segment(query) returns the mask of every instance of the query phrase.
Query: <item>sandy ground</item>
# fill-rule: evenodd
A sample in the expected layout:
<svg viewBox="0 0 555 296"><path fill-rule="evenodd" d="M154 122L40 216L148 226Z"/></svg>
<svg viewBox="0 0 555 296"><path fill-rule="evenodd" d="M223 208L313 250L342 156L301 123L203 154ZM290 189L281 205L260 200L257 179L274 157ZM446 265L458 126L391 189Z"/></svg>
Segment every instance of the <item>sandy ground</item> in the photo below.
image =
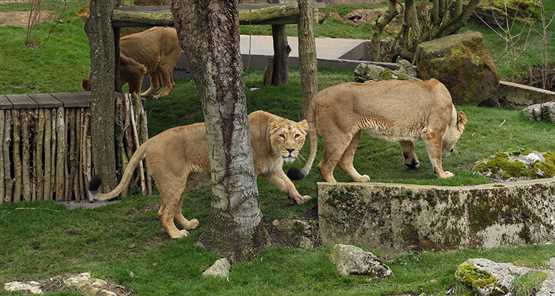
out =
<svg viewBox="0 0 555 296"><path fill-rule="evenodd" d="M12 12L0 12L0 26L6 26L27 27L28 20L29 16L29 11L14 11ZM40 18L39 22L45 21L51 19L53 16L52 12L48 11L40 11Z"/></svg>

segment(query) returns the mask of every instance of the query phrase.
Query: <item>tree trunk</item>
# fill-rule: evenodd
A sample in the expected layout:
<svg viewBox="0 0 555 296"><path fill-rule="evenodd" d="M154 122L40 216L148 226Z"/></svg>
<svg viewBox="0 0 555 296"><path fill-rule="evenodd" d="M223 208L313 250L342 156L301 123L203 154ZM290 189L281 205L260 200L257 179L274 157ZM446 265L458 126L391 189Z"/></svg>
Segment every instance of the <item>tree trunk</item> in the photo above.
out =
<svg viewBox="0 0 555 296"><path fill-rule="evenodd" d="M115 121L115 51L114 33L111 22L112 11L118 0L90 0L90 15L86 24L85 29L90 42L92 82L91 105L91 128L93 165L96 173L103 181L103 191L113 188L116 182L115 147L114 129Z"/></svg>
<svg viewBox="0 0 555 296"><path fill-rule="evenodd" d="M317 80L316 76L317 72L317 56L315 43L313 23L314 19L314 10L312 6L312 0L298 0L299 14L298 33L299 55L299 64L301 79L301 97L303 101L303 110L302 117L304 117L312 99L315 95L317 91Z"/></svg>
<svg viewBox="0 0 555 296"><path fill-rule="evenodd" d="M285 25L272 25L272 32L274 53L273 62L272 73L272 85L282 85L287 84L288 80L288 57L290 50L287 40L287 36L285 28Z"/></svg>
<svg viewBox="0 0 555 296"><path fill-rule="evenodd" d="M236 261L252 258L266 242L266 233L261 223L262 217L258 201L258 192L249 137L249 129L244 88L240 75L242 70L241 56L239 50L239 21L237 0L229 1L203 0L172 0L172 11L181 44L190 62L193 76L203 107L209 152L210 172L212 184L212 196L210 220L207 224L208 228L201 238L204 244L218 251L222 255Z"/></svg>

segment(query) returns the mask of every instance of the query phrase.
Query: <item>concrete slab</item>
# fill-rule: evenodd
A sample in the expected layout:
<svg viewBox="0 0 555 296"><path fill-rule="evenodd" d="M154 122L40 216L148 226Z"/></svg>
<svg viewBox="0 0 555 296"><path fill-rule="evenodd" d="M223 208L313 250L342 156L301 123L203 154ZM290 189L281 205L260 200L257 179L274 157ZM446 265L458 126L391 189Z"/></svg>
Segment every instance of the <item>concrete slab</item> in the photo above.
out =
<svg viewBox="0 0 555 296"><path fill-rule="evenodd" d="M336 59L343 58L348 52L365 43L368 40L356 39L330 38L316 38L316 45L317 57L320 59ZM241 53L245 55L249 54L254 55L273 56L273 41L271 36L261 36L255 35L251 36L247 35L241 35ZM288 37L288 42L291 49L290 57L298 57L298 37Z"/></svg>

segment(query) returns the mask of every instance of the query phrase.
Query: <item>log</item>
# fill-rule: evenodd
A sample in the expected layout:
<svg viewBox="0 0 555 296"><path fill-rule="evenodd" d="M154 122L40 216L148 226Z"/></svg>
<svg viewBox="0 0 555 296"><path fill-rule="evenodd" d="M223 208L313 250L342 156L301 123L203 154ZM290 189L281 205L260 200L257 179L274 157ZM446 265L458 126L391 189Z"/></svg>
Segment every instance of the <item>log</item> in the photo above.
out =
<svg viewBox="0 0 555 296"><path fill-rule="evenodd" d="M57 147L58 143L57 134L57 126L58 122L57 117L58 109L51 109L51 147L52 145L51 152L51 182L50 193L51 191L50 199L56 200L57 194L56 196L57 184L57 155L58 151Z"/></svg>
<svg viewBox="0 0 555 296"><path fill-rule="evenodd" d="M30 111L22 111L21 115L22 125L22 133L21 131L22 139L22 175L23 199L26 201L30 201L32 200L31 167L31 162L30 153L31 149L30 142L30 132L32 122L31 115Z"/></svg>
<svg viewBox="0 0 555 296"><path fill-rule="evenodd" d="M52 161L51 154L51 140L52 134L51 111L46 109L44 113L45 120L44 129L45 127L44 138L44 159L43 190L42 192L43 200L51 200L51 172L52 174L51 165Z"/></svg>
<svg viewBox="0 0 555 296"><path fill-rule="evenodd" d="M11 166L13 161L10 155L10 145L12 141L12 137L11 135L12 129L12 125L11 112L9 111L5 111L5 115L4 128L5 128L3 142L4 172L5 194L5 201L8 202L12 201L12 197L14 189L14 178L12 178L12 173Z"/></svg>
<svg viewBox="0 0 555 296"><path fill-rule="evenodd" d="M44 184L43 161L44 135L45 131L45 127L46 119L45 112L49 112L48 110L40 109L38 112L38 123L34 139L35 139L34 170L34 178L36 186L35 191L36 196L36 200L45 200L44 191Z"/></svg>
<svg viewBox="0 0 555 296"><path fill-rule="evenodd" d="M288 80L288 57L291 50L288 44L286 31L285 29L285 25L272 25L272 29L273 43L274 52L272 72L272 85L282 85L287 84Z"/></svg>
<svg viewBox="0 0 555 296"><path fill-rule="evenodd" d="M81 108L78 112L78 119L79 117L77 133L78 132L78 143L77 147L78 151L78 167L76 172L78 180L78 200L84 200L86 197L84 175L85 177L85 157L86 151L85 146L86 142L85 137L86 136L84 127L85 109Z"/></svg>
<svg viewBox="0 0 555 296"><path fill-rule="evenodd" d="M0 204L2 203L6 200L5 187L5 183L4 178L5 180L4 167L4 152L3 154L4 144L0 145ZM4 132L6 128L5 125L5 112L7 111L1 110L0 111L0 139L4 140Z"/></svg>
<svg viewBox="0 0 555 296"><path fill-rule="evenodd" d="M65 173L66 143L65 135L66 131L66 128L64 116L64 108L60 107L57 111L56 118L56 125L57 143L56 147L57 151L56 156L56 201L64 200L65 196L65 182L64 177Z"/></svg>
<svg viewBox="0 0 555 296"><path fill-rule="evenodd" d="M83 183L83 189L84 199L88 196L87 192L88 188L88 183L91 177L90 175L89 160L88 142L89 135L88 126L89 122L88 118L90 117L86 109L83 114L83 129L82 140L83 144L82 145L83 157L82 161Z"/></svg>
<svg viewBox="0 0 555 296"><path fill-rule="evenodd" d="M142 128L143 130L141 134L142 135L141 144L145 143L149 139L148 126L148 118L145 110L144 105L141 107L142 123ZM146 160L145 162L145 170L147 190L147 194L150 195L152 194L152 178L149 171Z"/></svg>
<svg viewBox="0 0 555 296"><path fill-rule="evenodd" d="M20 135L21 129L20 114L19 110L12 110L13 134L13 154L14 176L15 183L13 201L17 202L21 201L22 187L22 174L21 153L20 155L21 147L21 139Z"/></svg>
<svg viewBox="0 0 555 296"><path fill-rule="evenodd" d="M131 101L130 103L130 108L131 115L130 113L133 134L135 143L135 151L137 150L140 145L139 138L138 130L135 118L135 112ZM141 192L146 195L146 186L145 173L142 159L139 163L139 170L140 178ZM141 104L141 99L139 95L135 95L134 98L135 97L136 104Z"/></svg>
<svg viewBox="0 0 555 296"><path fill-rule="evenodd" d="M174 21L171 12L168 7L163 6L159 7L149 7L145 6L139 7L123 6L113 10L112 17L112 24L116 27L129 27L152 26L172 26ZM298 8L293 6L281 5L274 5L267 7L248 10L241 10L239 13L239 20L241 25L253 25L296 24L298 19Z"/></svg>
<svg viewBox="0 0 555 296"><path fill-rule="evenodd" d="M91 180L92 176L92 143L90 127L90 113L87 113L86 116L85 120L86 132L86 147L87 151L86 156L86 179L87 185L90 180Z"/></svg>
<svg viewBox="0 0 555 296"><path fill-rule="evenodd" d="M71 119L69 121L69 125L70 139L69 146L70 144L69 152L70 150L68 168L69 173L67 179L69 179L69 192L68 201L73 199L78 200L78 173L78 158L77 154L78 150L77 144L78 144L77 132L78 128L77 121L77 109L70 109Z"/></svg>
<svg viewBox="0 0 555 296"><path fill-rule="evenodd" d="M65 133L66 139L65 143L66 145L66 155L64 163L65 163L64 168L65 173L64 176L65 187L64 192L64 200L69 201L71 200L73 186L73 180L72 175L70 171L73 158L72 152L74 152L72 148L72 141L74 137L73 113L74 109L67 109L65 113L65 125L66 135Z"/></svg>
<svg viewBox="0 0 555 296"><path fill-rule="evenodd" d="M314 14L314 10L312 6L312 0L298 0L299 12L298 34L299 52L299 66L301 78L301 97L303 101L303 119L312 99L315 95L317 91L317 82L316 78L317 68L317 58L313 24Z"/></svg>

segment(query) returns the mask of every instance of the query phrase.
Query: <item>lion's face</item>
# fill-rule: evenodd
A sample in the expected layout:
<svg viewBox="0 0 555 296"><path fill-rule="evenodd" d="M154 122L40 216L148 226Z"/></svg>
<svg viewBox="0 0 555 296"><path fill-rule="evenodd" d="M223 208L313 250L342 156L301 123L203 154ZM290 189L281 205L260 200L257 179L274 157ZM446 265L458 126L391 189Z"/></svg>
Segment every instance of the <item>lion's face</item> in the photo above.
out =
<svg viewBox="0 0 555 296"><path fill-rule="evenodd" d="M297 123L289 120L272 120L270 123L270 143L274 153L279 154L285 162L292 162L295 160L304 144L308 128L308 124L306 120Z"/></svg>
<svg viewBox="0 0 555 296"><path fill-rule="evenodd" d="M451 124L448 128L443 138L443 148L444 152L453 152L456 144L462 135L464 131L465 125L468 121L468 119L465 114L461 111L459 112L453 111L453 117L457 117L453 119L454 124Z"/></svg>

